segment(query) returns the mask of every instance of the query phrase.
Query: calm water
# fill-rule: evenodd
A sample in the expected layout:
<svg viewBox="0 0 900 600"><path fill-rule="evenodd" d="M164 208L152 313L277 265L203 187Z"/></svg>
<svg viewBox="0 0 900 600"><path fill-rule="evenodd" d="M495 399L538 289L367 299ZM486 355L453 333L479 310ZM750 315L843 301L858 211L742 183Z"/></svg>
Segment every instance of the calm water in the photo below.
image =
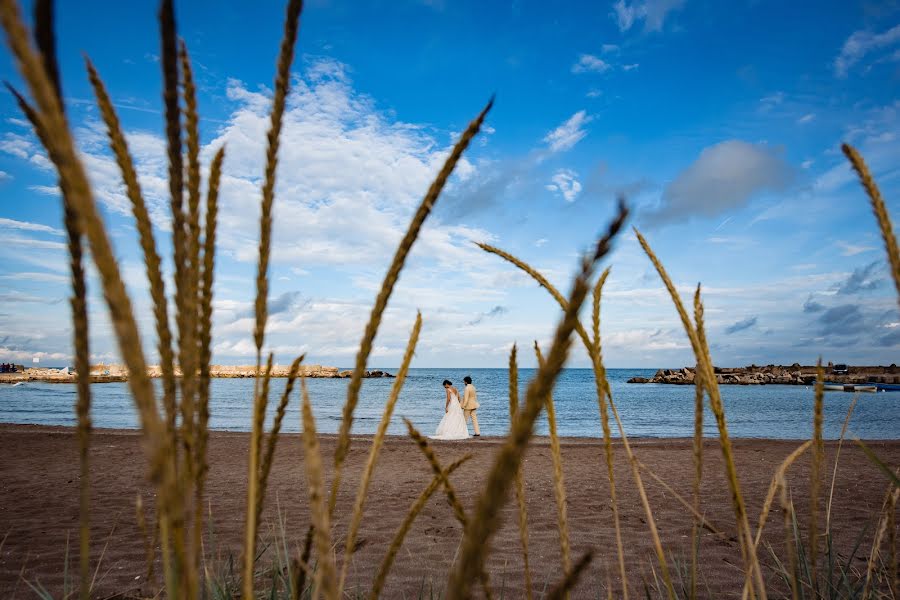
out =
<svg viewBox="0 0 900 600"><path fill-rule="evenodd" d="M502 435L508 427L508 381L506 369L412 369L400 398L389 432L396 435L406 433L400 417L407 417L423 432L432 433L443 413L444 393L440 383L447 377L462 390L462 376L471 375L479 392L479 420L483 435ZM730 434L735 437L798 439L810 437L813 401L813 390L804 386L722 386ZM690 437L693 433L693 386L636 385L624 383L631 376L652 376L655 370L613 369L607 373L627 435L651 437ZM74 425L75 385L29 383L16 386L0 386L0 422L54 425ZM592 371L585 369L564 370L554 391L560 435L601 437L601 430ZM850 433L864 439L900 439L900 392L861 394L850 427ZM253 379L215 379L212 383L211 428L224 430L249 431ZM104 428L136 428L138 420L125 383L92 385L94 426ZM319 431L332 433L338 430L348 379L313 379L308 382ZM371 379L364 382L353 431L361 434L374 433L394 379ZM837 439L853 394L832 391L825 396L825 436ZM288 431L299 431L299 396L296 388L282 429ZM275 379L270 407L277 402L286 380ZM705 435L716 436L714 418L706 410ZM523 390L534 371L525 368L519 372ZM547 435L546 420L538 423L538 434Z"/></svg>

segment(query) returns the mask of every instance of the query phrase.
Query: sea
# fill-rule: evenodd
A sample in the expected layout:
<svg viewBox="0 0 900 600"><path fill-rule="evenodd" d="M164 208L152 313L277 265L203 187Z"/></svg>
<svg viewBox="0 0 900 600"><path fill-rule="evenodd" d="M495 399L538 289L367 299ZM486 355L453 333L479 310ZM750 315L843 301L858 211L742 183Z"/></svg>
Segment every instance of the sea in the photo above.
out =
<svg viewBox="0 0 900 600"><path fill-rule="evenodd" d="M471 376L477 388L480 407L477 413L483 436L505 435L509 426L508 371L504 369L418 369L410 369L388 430L389 434L406 435L402 417L408 418L422 433L432 434L443 414L445 395L441 381L449 378L461 391L463 376ZM812 386L763 385L759 386L721 386L729 433L735 438L805 439L811 437L814 396ZM629 384L625 381L634 376L651 377L656 369L610 369L607 376L627 436L637 438L681 438L693 436L694 387L656 384ZM74 426L75 385L30 382L17 385L0 385L0 423ZM559 435L569 437L603 437L593 374L590 369L567 369L562 372L553 391ZM900 439L900 392L860 393L848 430L848 436L864 439ZM251 425L253 379L213 379L211 391L211 429L249 432ZM133 429L140 425L126 382L91 385L92 402L91 417L95 428ZM339 427L349 379L309 379L308 387L319 432L336 433ZM376 430L395 379L364 379L352 431L356 434L372 434ZM826 392L824 407L824 436L837 440L854 394L843 392ZM294 389L281 431L300 431L299 384ZM268 417L270 423L286 379L272 380ZM718 436L714 418L707 405L704 421L704 436ZM520 398L524 398L525 387L536 372L532 369L520 369ZM535 431L539 435L548 435L547 420L542 416ZM620 437L613 421L614 436ZM153 380L158 390L161 381Z"/></svg>

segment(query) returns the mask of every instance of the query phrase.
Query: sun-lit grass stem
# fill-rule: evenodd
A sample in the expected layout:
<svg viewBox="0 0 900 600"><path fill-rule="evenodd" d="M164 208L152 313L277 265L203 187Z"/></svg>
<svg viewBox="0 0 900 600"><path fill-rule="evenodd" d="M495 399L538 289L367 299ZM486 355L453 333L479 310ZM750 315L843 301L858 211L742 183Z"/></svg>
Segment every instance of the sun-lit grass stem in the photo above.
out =
<svg viewBox="0 0 900 600"><path fill-rule="evenodd" d="M673 303L685 329L701 371L702 380L710 400L710 405L716 420L736 521L742 554L747 571L753 573L756 594L763 600L766 598L765 584L753 542L746 509L737 475L732 448L723 406L709 353L708 344L698 336L699 327L695 329L675 287L661 263L643 236L635 229L636 236L645 252L657 271L672 299ZM699 304L698 318L702 321L702 303Z"/></svg>
<svg viewBox="0 0 900 600"><path fill-rule="evenodd" d="M289 0L286 10L283 34L277 64L272 107L270 114L270 125L267 135L266 162L261 196L259 253L256 283L254 342L256 347L256 381L254 387L254 402L258 405L262 350L268 313L267 301L268 293L268 270L271 247L272 213L280 137L286 100L290 85L290 69L294 58L302 0ZM255 518L258 492L257 486L259 453L251 449L249 470L250 480L248 488L246 536L245 540L243 572L243 600L250 600L253 596L253 563L255 554L256 536ZM259 447L261 431L254 431L251 446Z"/></svg>
<svg viewBox="0 0 900 600"><path fill-rule="evenodd" d="M343 463L349 450L353 416L358 400L366 365L385 309L410 251L426 219L431 212L443 188L465 150L478 132L493 103L492 97L479 115L470 123L454 147L417 209L403 238L397 248L375 301L358 350L352 375L349 384L336 446L329 504L329 511L333 511L341 481Z"/></svg>
<svg viewBox="0 0 900 600"><path fill-rule="evenodd" d="M207 458L210 386L210 372L212 333L213 293L215 262L215 246L218 212L218 193L225 150L224 145L216 153L211 164L207 191L204 236L202 251L202 270L200 274L198 343L199 347L199 371L197 389L197 433L195 459L195 506L199 508L204 505L205 482L209 466ZM199 553L202 546L202 534L203 522L202 513L198 510L195 514L193 543L195 551Z"/></svg>
<svg viewBox="0 0 900 600"><path fill-rule="evenodd" d="M117 113L104 85L92 62L86 58L85 62L90 82L93 88L101 115L106 126L111 148L124 183L126 195L130 201L144 259L146 276L153 305L157 343L163 387L163 404L166 415L167 428L173 444L176 415L176 379L174 373L174 360L168 314L168 303L161 268L161 260L157 250L153 227L130 152Z"/></svg>
<svg viewBox="0 0 900 600"><path fill-rule="evenodd" d="M449 477L457 468L470 459L472 455L466 455L460 459L452 463L439 475L435 475L430 483L422 492L407 512L390 545L382 561L374 580L373 586L369 596L370 600L375 600L381 596L386 580L401 546L413 523L434 493L442 484L443 479Z"/></svg>
<svg viewBox="0 0 900 600"><path fill-rule="evenodd" d="M524 578L526 598L529 600L533 597L532 580L529 559L529 541L524 479L521 465L515 475L515 485L516 499L518 510L518 520L520 539L522 551ZM514 421L519 407L518 386L517 347L514 343L511 349L509 361L509 405L510 427Z"/></svg>
<svg viewBox="0 0 900 600"><path fill-rule="evenodd" d="M560 546L563 574L567 575L571 570L570 555L569 531L567 520L567 505L560 442L557 429L555 408L552 391L546 395L545 408L547 415L553 470L554 494L557 507L557 525L560 541ZM539 367L543 365L544 361L538 342L534 341L534 349ZM599 300L595 303L599 315Z"/></svg>
<svg viewBox="0 0 900 600"><path fill-rule="evenodd" d="M166 455L165 432L157 412L152 385L148 377L139 335L130 300L126 292L112 248L93 198L87 176L64 117L60 103L48 78L39 55L29 44L27 31L22 21L18 6L14 0L0 0L0 19L12 54L16 59L20 74L27 83L35 102L39 125L36 129L53 135L40 136L59 175L61 188L65 191L82 233L89 242L92 257L97 269L121 355L130 372L128 382L140 419L145 449L150 460L150 471L152 479L158 486L164 505L170 500L174 473L166 469ZM169 518L168 509L161 514L161 528L168 528ZM183 563L183 550L176 547L176 552Z"/></svg>
<svg viewBox="0 0 900 600"><path fill-rule="evenodd" d="M259 474L259 492L256 507L256 526L258 531L261 516L264 506L268 480L274 460L274 456L282 424L292 391L300 371L300 367L305 355L301 355L294 360L289 369L287 380L276 410L272 428L266 439L266 447L265 452L262 456Z"/></svg>
<svg viewBox="0 0 900 600"><path fill-rule="evenodd" d="M812 582L814 592L818 590L818 565L819 531L818 523L819 503L821 491L821 471L823 466L824 456L823 428L824 416L824 371L820 357L817 364L814 400L812 447L813 451L810 475L810 491L809 552Z"/></svg>
<svg viewBox="0 0 900 600"><path fill-rule="evenodd" d="M72 296L70 300L73 324L73 342L75 361L77 392L76 406L80 480L79 485L79 555L80 577L80 597L85 600L90 596L90 468L89 454L92 423L90 414L91 406L89 348L89 331L88 324L86 279L82 259L82 241L74 212L67 206L65 210L65 225L68 242L72 288Z"/></svg>
<svg viewBox="0 0 900 600"><path fill-rule="evenodd" d="M314 584L317 593L321 593L327 600L337 600L339 596L334 561L332 550L330 520L326 504L323 463L314 419L307 389L305 377L301 377L302 411L302 434L304 449L304 463L306 474L311 516L314 528L313 538L318 558Z"/></svg>
<svg viewBox="0 0 900 600"><path fill-rule="evenodd" d="M403 420L407 427L408 432L413 441L416 443L429 463L435 476L441 478L441 483L445 490L445 494L457 520L465 527L469 521L459 500L454 487L448 478L443 474L444 470L427 440L405 416Z"/></svg>
<svg viewBox="0 0 900 600"><path fill-rule="evenodd" d="M499 450L494 463L489 472L484 490L478 499L471 523L465 530L460 559L451 574L447 589L448 597L452 600L470 597L472 581L482 568L489 541L500 525L500 510L503 505L533 431L534 424L567 358L571 344L571 336L578 322L578 313L589 291L588 283L597 260L609 250L608 238L613 237L622 223L618 219L611 224L607 237L601 238L593 252L583 258L580 271L574 280L563 316L557 327L553 341L543 366L539 369L527 390L525 402L512 426L507 440Z"/></svg>
<svg viewBox="0 0 900 600"><path fill-rule="evenodd" d="M581 575L591 562L593 558L593 550L588 550L578 561L572 570L564 574L563 580L554 587L544 598L547 600L561 600L569 597L569 593L576 585Z"/></svg>
<svg viewBox="0 0 900 600"><path fill-rule="evenodd" d="M79 455L79 596L83 600L90 597L90 467L89 454L92 425L90 415L91 404L89 359L90 355L86 281L83 263L82 234L64 183L60 177L59 184L63 196L64 212L64 223L70 260L70 274L72 289L70 304L73 326L73 350L76 373L77 396L76 400L77 432ZM61 110L64 110L60 77L56 54L56 41L54 29L54 4L52 0L37 0L34 7L35 26L34 37L39 50L45 72L51 83ZM36 112L19 93L7 84L20 106L40 137L46 137L49 133L40 129L40 121Z"/></svg>
<svg viewBox="0 0 900 600"><path fill-rule="evenodd" d="M592 293L592 339L595 346L599 343L600 337L600 326L602 290L610 274L610 267L607 267L601 274L594 285Z"/></svg>
<svg viewBox="0 0 900 600"><path fill-rule="evenodd" d="M185 477L190 479L184 487L188 488L195 483L197 425L196 420L198 352L198 299L200 268L200 206L199 121L197 110L196 90L189 55L183 39L179 45L178 53L182 91L184 102L184 114L185 144L187 152L187 203L184 248L184 272L181 304L177 321L179 328L179 364L181 368L181 403L182 437L185 448L184 466ZM202 505L195 507L195 518L202 515Z"/></svg>
<svg viewBox="0 0 900 600"><path fill-rule="evenodd" d="M245 555L243 576L252 578L258 528L258 515L262 493L260 487L260 477L261 453L269 388L273 363L273 353L269 352L264 372L260 373L258 366L255 380L250 444L248 462L248 479L244 549ZM247 584L245 580L244 585L245 600L247 592Z"/></svg>
<svg viewBox="0 0 900 600"><path fill-rule="evenodd" d="M880 229L887 253L892 275L898 294L898 302L900 302L900 252L886 205L880 191L863 158L856 149L848 144L842 144L842 150L859 176L860 181L869 198Z"/></svg>
<svg viewBox="0 0 900 600"><path fill-rule="evenodd" d="M346 539L343 564L339 581L339 591L343 590L346 578L355 548L358 531L362 521L368 489L393 412L406 379L419 337L422 325L421 313L417 312L416 318L401 364L394 381L377 430L373 438L366 464L361 477Z"/></svg>
<svg viewBox="0 0 900 600"><path fill-rule="evenodd" d="M699 515L701 503L701 488L703 469L703 449L704 387L702 377L702 370L698 361L694 373L695 398L694 407L694 429L692 445L692 455L694 467L694 475L692 487L692 497L694 513ZM699 549L699 538L698 523L695 519L692 529L691 564L689 587L689 596L692 600L697 597ZM694 298L695 322L700 323L699 313L702 309L700 299L701 288L698 283Z"/></svg>
<svg viewBox="0 0 900 600"><path fill-rule="evenodd" d="M432 468L434 475L440 478L448 502L453 510L455 517L465 530L469 523L469 519L462 504L457 495L454 487L448 477L444 474L445 470L425 437L417 430L409 420L404 417L404 422L407 427L410 436L420 449ZM485 597L490 600L492 596L489 575L483 567L478 569L478 577L484 591Z"/></svg>

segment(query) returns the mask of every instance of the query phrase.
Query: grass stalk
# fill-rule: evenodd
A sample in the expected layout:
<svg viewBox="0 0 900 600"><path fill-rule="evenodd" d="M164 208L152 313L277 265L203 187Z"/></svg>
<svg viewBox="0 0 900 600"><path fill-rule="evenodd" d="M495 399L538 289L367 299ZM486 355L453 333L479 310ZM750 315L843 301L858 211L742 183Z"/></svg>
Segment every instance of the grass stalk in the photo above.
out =
<svg viewBox="0 0 900 600"><path fill-rule="evenodd" d="M414 521L437 489L442 486L442 482L460 466L472 457L470 455L466 455L460 459L450 464L441 474L435 475L430 483L422 492L407 512L390 545L382 561L373 583L372 589L369 595L370 600L375 600L381 596L386 580L398 552Z"/></svg>
<svg viewBox="0 0 900 600"><path fill-rule="evenodd" d="M161 268L161 259L157 250L152 224L129 149L117 114L103 82L91 61L85 58L86 69L95 94L100 112L106 126L111 148L124 183L126 195L130 201L144 259L146 276L154 309L157 343L163 386L163 404L166 415L167 429L174 445L176 381L174 373L174 358L172 348L172 337L169 325L167 299Z"/></svg>
<svg viewBox="0 0 900 600"><path fill-rule="evenodd" d="M286 10L283 35L277 63L273 101L267 138L266 160L261 203L259 253L256 287L254 342L256 347L256 381L254 387L254 405L255 416L259 413L260 395L260 374L262 350L268 313L267 301L268 293L268 271L271 239L272 217L277 159L284 110L290 82L290 69L294 56L294 50L299 28L299 18L302 7L302 0L289 0ZM242 591L244 600L253 600L253 567L256 545L256 514L260 493L258 487L259 451L262 431L254 426L251 438L251 450L248 468L249 473L247 507L247 520L244 553Z"/></svg>
<svg viewBox="0 0 900 600"><path fill-rule="evenodd" d="M403 238L396 250L372 309L356 357L355 364L348 386L347 399L343 409L341 425L336 446L329 504L329 512L333 512L341 482L342 468L350 446L350 433L353 421L353 416L358 400L366 365L385 309L410 251L426 219L429 215L443 188L465 150L478 132L493 102L493 97L479 114L468 126L454 147L417 209Z"/></svg>
<svg viewBox="0 0 900 600"><path fill-rule="evenodd" d="M282 394L277 407L272 429L267 437L265 452L262 456L261 465L259 473L259 493L255 510L256 527L259 528L261 515L263 510L268 481L274 459L275 452L282 424L293 388L299 374L300 366L306 355L301 355L293 361L289 370L285 388Z"/></svg>
<svg viewBox="0 0 900 600"><path fill-rule="evenodd" d="M700 514L702 477L703 471L703 453L704 387L702 377L702 371L698 362L695 368L694 384L695 388L694 419L694 431L692 445L692 455L694 466L694 477L692 487L693 510L695 514ZM689 596L692 600L697 597L699 548L699 539L698 523L695 519L692 529L692 538L691 561L689 585ZM694 297L695 323L703 322L699 316L700 306L700 285L698 284Z"/></svg>
<svg viewBox="0 0 900 600"><path fill-rule="evenodd" d="M314 577L315 593L321 593L328 600L337 600L340 596L338 590L332 549L330 519L326 504L323 463L314 419L304 376L301 380L302 404L302 421L304 452L304 464L307 478L311 517L314 528L314 541L318 557L318 562Z"/></svg>
<svg viewBox="0 0 900 600"><path fill-rule="evenodd" d="M823 427L824 415L824 372L820 357L817 366L814 403L812 447L813 451L810 479L809 553L812 577L813 592L818 593L819 582L818 573L819 529L818 524L819 502L821 491L821 473L824 457Z"/></svg>
<svg viewBox="0 0 900 600"><path fill-rule="evenodd" d="M523 562L524 577L527 599L531 600L533 596L531 571L529 561L529 544L527 516L525 497L524 479L521 465L515 475L515 488L518 511L518 520ZM509 364L509 402L510 424L514 421L519 408L518 389L517 347L514 343L510 353Z"/></svg>
<svg viewBox="0 0 900 600"><path fill-rule="evenodd" d="M216 153L211 164L207 191L204 236L202 251L202 269L198 300L199 306L198 316L199 368L197 388L197 428L195 476L195 505L199 511L195 514L193 543L196 553L202 544L202 533L203 521L199 508L204 505L205 482L209 467L207 459L210 387L210 371L212 334L213 290L215 263L215 248L218 208L218 193L225 150L224 145Z"/></svg>
<svg viewBox="0 0 900 600"><path fill-rule="evenodd" d="M848 144L842 144L842 150L859 176L860 181L869 198L880 229L887 253L892 275L898 295L898 302L900 302L900 252L884 199L863 158L856 149Z"/></svg>
<svg viewBox="0 0 900 600"><path fill-rule="evenodd" d="M560 538L560 546L563 576L567 576L571 569L569 535L567 519L567 505L560 443L557 431L555 408L551 390L546 397L545 409L547 414L553 470L554 492L557 508L557 526ZM537 341L533 344L539 367L543 365L544 361ZM599 301L596 300L593 305L597 307L596 311L599 315ZM595 300L599 298L599 294L595 294ZM564 597L568 598L568 592Z"/></svg>
<svg viewBox="0 0 900 600"><path fill-rule="evenodd" d="M174 476L165 466L165 437L156 408L152 386L146 372L146 365L130 300L127 295L112 249L94 200L83 165L75 148L73 139L64 117L62 107L42 64L40 56L30 45L17 3L13 0L0 0L0 19L11 51L35 101L38 123L37 130L60 177L60 186L66 193L80 229L90 245L91 255L97 268L121 354L130 372L128 383L140 417L144 446L150 460L151 479L159 486L163 500L171 497L171 486ZM52 132L52 135L40 136L40 131ZM166 513L162 520L169 519Z"/></svg>
<svg viewBox="0 0 900 600"><path fill-rule="evenodd" d="M339 592L343 591L346 578L355 548L358 530L363 518L365 502L369 486L392 415L407 376L410 364L415 352L422 325L421 313L417 313L416 319L404 354L400 368L393 383L389 397L384 409L380 423L372 442L366 464L360 481L347 535L344 554L344 560L341 571L338 588Z"/></svg>

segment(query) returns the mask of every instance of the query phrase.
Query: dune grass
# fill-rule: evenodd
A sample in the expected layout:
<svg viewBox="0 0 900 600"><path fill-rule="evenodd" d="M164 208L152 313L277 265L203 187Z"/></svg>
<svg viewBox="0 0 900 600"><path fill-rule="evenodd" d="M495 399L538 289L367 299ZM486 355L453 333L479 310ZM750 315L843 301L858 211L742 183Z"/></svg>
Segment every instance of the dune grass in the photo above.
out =
<svg viewBox="0 0 900 600"><path fill-rule="evenodd" d="M143 497L136 498L136 519L146 547L148 578L158 555L163 566L161 595L172 598L342 598L363 518L368 488L421 331L423 318L417 314L401 367L386 403L349 515L334 515L364 372L385 310L414 243L459 160L480 129L493 103L492 99L464 131L417 208L389 266L364 330L348 388L328 484L310 399L297 357L275 411L273 430L264 432L273 357L263 365L268 307L268 278L278 153L302 2L289 0L277 63L260 202L260 232L256 284L254 341L257 355L242 556L221 568L208 562L216 554L211 520L205 514L214 271L218 200L225 150L220 148L211 162L206 199L201 196L199 117L191 59L185 42L179 42L172 0L162 0L160 11L161 67L169 175L175 313L171 316L157 243L127 143L112 101L89 58L86 68L135 219L153 306L156 342L163 373L160 399L150 384L136 320L110 241L66 117L56 57L52 1L37 0L33 43L16 0L0 0L0 22L31 99L10 88L58 171L71 259L73 346L79 378L77 407L80 478L79 597L90 598L99 564L91 575L89 524L90 506L90 402L84 249L90 249L121 354L129 370L129 387L139 416L149 480L155 485L154 523L148 523ZM714 415L735 517L734 527L743 558L743 597L765 599L770 592L759 554L763 528L776 501L784 516L785 549L769 562L793 598L897 598L896 512L899 490L896 470L871 457L885 473L886 490L864 574L837 560L831 537L831 506L838 463L836 459L822 532L818 511L824 481L822 373L816 387L812 438L786 457L774 474L754 534L743 498L706 333L700 286L694 295L693 316L688 313L673 282L641 233L635 233L672 299L696 358L695 426L692 447L694 470L690 501L641 463L630 443L611 393L602 356L599 306L609 270L594 278L596 266L609 252L629 213L623 202L604 234L579 262L566 297L530 264L486 243L480 246L525 272L554 298L562 312L546 355L535 345L539 367L520 404L515 345L510 356L510 431L496 453L475 506L467 513L450 478L469 456L444 467L424 437L407 421L408 432L431 467L431 478L404 517L373 578L369 598L381 597L401 546L428 500L442 488L451 508L446 514L464 526L458 555L447 576L446 598L471 598L475 581L487 598L494 596L485 563L512 489L515 494L527 598L537 592L531 579L523 462L538 416L545 411L549 422L555 505L560 546L560 578L542 598L567 598L601 550L604 562L616 562L619 580L616 588L624 599L646 573L646 565L625 564L614 469L611 413L637 489L657 564L649 566L655 583L643 588L669 598L700 596L699 527L720 533L703 515L703 411L706 398ZM572 349L573 336L579 337L593 366L616 549L591 549L572 563L562 454L551 391ZM301 461L312 522L302 545L288 539L280 506L271 549L272 569L260 567L259 536L269 478L284 417L299 376L303 456ZM693 522L690 565L674 563L663 546L641 472L674 495ZM871 201L900 296L900 255L883 198L859 153L846 144L843 148ZM813 456L808 497L812 512L805 535L795 513L785 473L810 448ZM340 562L334 541L334 524L339 519L349 523ZM586 329L579 315L590 294L591 323ZM841 435L842 442L854 407L850 408Z"/></svg>

